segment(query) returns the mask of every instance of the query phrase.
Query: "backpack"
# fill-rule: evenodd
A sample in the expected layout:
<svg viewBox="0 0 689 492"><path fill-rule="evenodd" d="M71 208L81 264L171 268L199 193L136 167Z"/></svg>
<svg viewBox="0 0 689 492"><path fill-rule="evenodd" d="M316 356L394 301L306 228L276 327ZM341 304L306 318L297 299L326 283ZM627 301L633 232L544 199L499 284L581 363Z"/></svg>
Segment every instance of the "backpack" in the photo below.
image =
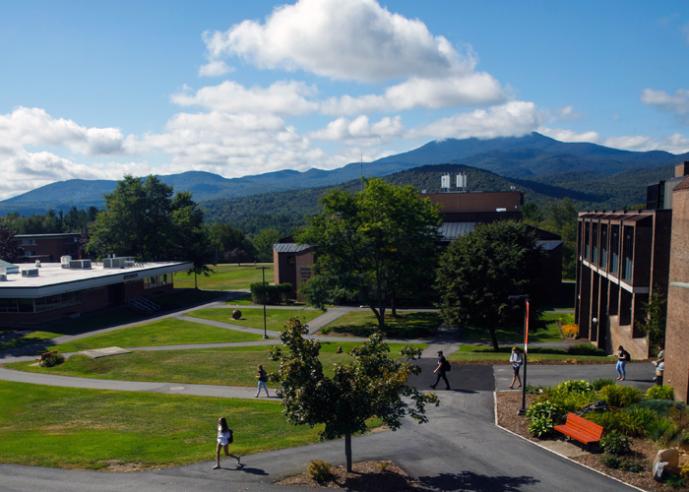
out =
<svg viewBox="0 0 689 492"><path fill-rule="evenodd" d="M631 362L631 354L627 351L625 349L624 354L624 360L627 362Z"/></svg>
<svg viewBox="0 0 689 492"><path fill-rule="evenodd" d="M443 362L442 366L445 371L447 372L451 371L452 367L450 363L446 358Z"/></svg>
<svg viewBox="0 0 689 492"><path fill-rule="evenodd" d="M228 429L228 444L234 443L233 442L233 431L232 429Z"/></svg>

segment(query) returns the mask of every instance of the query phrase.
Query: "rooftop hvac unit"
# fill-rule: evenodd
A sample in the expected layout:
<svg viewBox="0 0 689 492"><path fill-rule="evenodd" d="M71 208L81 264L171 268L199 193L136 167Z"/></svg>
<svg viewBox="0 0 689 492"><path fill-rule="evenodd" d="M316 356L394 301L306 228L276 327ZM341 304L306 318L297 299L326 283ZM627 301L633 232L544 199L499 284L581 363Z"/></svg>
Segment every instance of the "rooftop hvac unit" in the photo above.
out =
<svg viewBox="0 0 689 492"><path fill-rule="evenodd" d="M7 281L7 277L5 273L0 273L0 282L3 282Z"/></svg>
<svg viewBox="0 0 689 492"><path fill-rule="evenodd" d="M91 269L92 267L91 260L87 259L83 259L85 260L70 260L68 268L73 269Z"/></svg>
<svg viewBox="0 0 689 492"><path fill-rule="evenodd" d="M450 178L450 174L445 174L441 176L441 190L448 191L450 190L451 185Z"/></svg>
<svg viewBox="0 0 689 492"><path fill-rule="evenodd" d="M105 258L103 261L103 268L113 268L118 269L129 268L134 266L134 259L131 257L114 257L110 258Z"/></svg>
<svg viewBox="0 0 689 492"><path fill-rule="evenodd" d="M61 266L62 268L69 269L70 267L70 263L72 260L71 256L67 255L63 255L65 256L61 256L60 260Z"/></svg>
<svg viewBox="0 0 689 492"><path fill-rule="evenodd" d="M456 187L461 190L465 190L468 186L468 182L467 175L464 173L460 173L456 175Z"/></svg>
<svg viewBox="0 0 689 492"><path fill-rule="evenodd" d="M36 268L25 268L27 269L22 269L21 273L22 277L38 277L39 275L39 270Z"/></svg>

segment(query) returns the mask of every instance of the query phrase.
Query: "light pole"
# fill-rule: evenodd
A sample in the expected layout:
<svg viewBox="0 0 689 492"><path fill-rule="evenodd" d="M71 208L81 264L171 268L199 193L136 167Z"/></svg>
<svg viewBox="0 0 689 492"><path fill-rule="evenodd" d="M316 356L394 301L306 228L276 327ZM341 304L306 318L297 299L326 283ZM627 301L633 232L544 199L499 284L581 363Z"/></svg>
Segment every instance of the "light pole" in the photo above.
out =
<svg viewBox="0 0 689 492"><path fill-rule="evenodd" d="M524 356L523 354L524 362L524 378L522 386L522 398L521 407L518 412L518 415L524 415L526 412L526 394L527 378L528 356L528 343L529 325L530 303L529 295L514 295L512 296L508 296L508 299L511 303L524 300L525 307L524 328Z"/></svg>
<svg viewBox="0 0 689 492"><path fill-rule="evenodd" d="M267 330L267 321L266 304L266 300L267 294L265 290L266 286L265 275L266 266L261 266L256 268L262 270L263 299L263 319L264 335L264 339L268 339Z"/></svg>

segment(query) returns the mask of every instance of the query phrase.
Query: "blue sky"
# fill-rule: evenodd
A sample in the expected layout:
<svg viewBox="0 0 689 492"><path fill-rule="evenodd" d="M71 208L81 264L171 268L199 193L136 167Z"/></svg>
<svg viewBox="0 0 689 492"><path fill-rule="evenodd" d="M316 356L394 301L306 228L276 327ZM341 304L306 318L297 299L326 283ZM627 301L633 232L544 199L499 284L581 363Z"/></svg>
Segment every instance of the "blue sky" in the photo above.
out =
<svg viewBox="0 0 689 492"><path fill-rule="evenodd" d="M335 167L363 156L365 160L412 148L434 138L494 137L539 131L563 140L588 141L634 150L665 149L676 153L689 151L689 3L677 1L523 2L398 1L378 4L372 0L302 0L298 3L197 1L193 2L17 2L3 4L0 20L0 165L5 178L0 181L0 199L55 180L78 177L115 179L126 173L167 173L200 168L230 177L288 168Z"/></svg>

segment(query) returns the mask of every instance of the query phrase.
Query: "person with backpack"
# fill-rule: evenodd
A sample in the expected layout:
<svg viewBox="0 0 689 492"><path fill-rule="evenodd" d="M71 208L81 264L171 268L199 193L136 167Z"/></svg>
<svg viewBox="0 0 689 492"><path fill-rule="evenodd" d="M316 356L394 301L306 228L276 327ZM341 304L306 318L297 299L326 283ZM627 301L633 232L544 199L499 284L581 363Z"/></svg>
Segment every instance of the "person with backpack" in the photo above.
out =
<svg viewBox="0 0 689 492"><path fill-rule="evenodd" d="M262 389L265 391L266 397L270 398L268 390L267 383L268 379L267 374L262 365L259 365L257 371L257 381L258 379L256 398L258 398Z"/></svg>
<svg viewBox="0 0 689 492"><path fill-rule="evenodd" d="M509 361L512 366L513 370L513 378L509 389L514 389L515 382L519 382L518 388L521 388L522 384L520 377L520 369L524 362L519 348L515 346L512 349Z"/></svg>
<svg viewBox="0 0 689 492"><path fill-rule="evenodd" d="M237 467L241 469L242 465L239 456L229 453L228 447L233 441L233 431L229 427L225 417L220 417L217 422L217 433L216 456L216 464L212 470L221 469L220 460L220 455L221 449L224 449L225 455L235 458L237 462Z"/></svg>
<svg viewBox="0 0 689 492"><path fill-rule="evenodd" d="M451 370L451 365L444 356L442 351L438 351L438 356L437 365L433 373L436 374L436 378L435 383L430 386L435 390L441 378L443 379L446 385L446 390L451 390L450 385L446 375L447 372Z"/></svg>
<svg viewBox="0 0 689 492"><path fill-rule="evenodd" d="M626 365L631 359L630 353L624 349L624 348L621 344L618 348L617 355L616 370L617 376L616 380L620 381L624 381L626 378Z"/></svg>

